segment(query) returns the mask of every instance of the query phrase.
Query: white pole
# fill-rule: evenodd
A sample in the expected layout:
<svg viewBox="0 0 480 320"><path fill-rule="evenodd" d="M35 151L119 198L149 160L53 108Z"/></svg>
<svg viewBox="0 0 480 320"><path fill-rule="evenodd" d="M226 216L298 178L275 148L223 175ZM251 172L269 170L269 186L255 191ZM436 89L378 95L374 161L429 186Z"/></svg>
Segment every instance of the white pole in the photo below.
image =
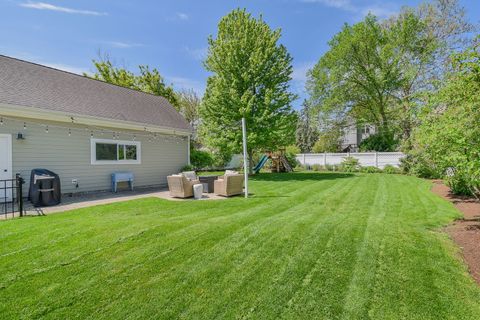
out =
<svg viewBox="0 0 480 320"><path fill-rule="evenodd" d="M248 167L247 150L247 146L246 127L246 123L245 118L242 118L242 125L243 145L243 152L244 170L245 190L245 198L248 198Z"/></svg>

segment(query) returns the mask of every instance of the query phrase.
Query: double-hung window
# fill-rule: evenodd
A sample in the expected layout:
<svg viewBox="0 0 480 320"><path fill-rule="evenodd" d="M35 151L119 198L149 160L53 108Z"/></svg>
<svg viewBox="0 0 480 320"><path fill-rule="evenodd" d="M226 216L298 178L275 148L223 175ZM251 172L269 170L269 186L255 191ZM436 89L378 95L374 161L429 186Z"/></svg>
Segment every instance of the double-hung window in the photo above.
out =
<svg viewBox="0 0 480 320"><path fill-rule="evenodd" d="M136 141L123 141L104 139L91 139L91 163L96 165L101 164L141 164L141 143Z"/></svg>

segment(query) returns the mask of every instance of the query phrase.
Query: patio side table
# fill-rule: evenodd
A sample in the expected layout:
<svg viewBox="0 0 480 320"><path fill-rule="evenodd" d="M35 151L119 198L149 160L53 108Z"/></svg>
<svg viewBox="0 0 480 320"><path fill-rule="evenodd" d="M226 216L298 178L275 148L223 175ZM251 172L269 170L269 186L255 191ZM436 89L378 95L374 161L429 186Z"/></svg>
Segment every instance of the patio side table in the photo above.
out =
<svg viewBox="0 0 480 320"><path fill-rule="evenodd" d="M207 188L204 188L204 192L211 193L215 192L214 191L214 181L218 179L218 176L216 175L208 175L206 176L199 176L199 179L201 183L207 185Z"/></svg>

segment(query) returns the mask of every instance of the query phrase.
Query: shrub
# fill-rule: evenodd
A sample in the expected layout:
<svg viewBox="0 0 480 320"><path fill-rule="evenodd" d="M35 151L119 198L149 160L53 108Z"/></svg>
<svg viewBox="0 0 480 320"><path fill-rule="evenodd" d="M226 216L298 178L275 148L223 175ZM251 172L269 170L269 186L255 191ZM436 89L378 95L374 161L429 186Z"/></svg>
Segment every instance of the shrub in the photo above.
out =
<svg viewBox="0 0 480 320"><path fill-rule="evenodd" d="M390 174L395 174L400 173L400 170L397 168L391 165L386 165L383 169L383 173Z"/></svg>
<svg viewBox="0 0 480 320"><path fill-rule="evenodd" d="M315 171L323 171L325 169L322 165L318 164L313 164L312 166L312 170Z"/></svg>
<svg viewBox="0 0 480 320"><path fill-rule="evenodd" d="M441 178L441 174L439 174L435 167L434 163L433 163L422 154L418 154L411 152L400 160L400 171L405 174L411 174L423 178L432 179L436 179Z"/></svg>
<svg viewBox="0 0 480 320"><path fill-rule="evenodd" d="M195 168L191 165L186 165L181 168L181 172L189 171L193 171L194 169Z"/></svg>
<svg viewBox="0 0 480 320"><path fill-rule="evenodd" d="M334 128L327 131L323 132L319 135L319 139L315 143L312 149L312 151L316 153L331 152L337 152L340 150L341 132L338 128Z"/></svg>
<svg viewBox="0 0 480 320"><path fill-rule="evenodd" d="M340 166L340 170L346 172L355 172L359 170L359 160L353 157L345 157L343 161Z"/></svg>
<svg viewBox="0 0 480 320"><path fill-rule="evenodd" d="M299 161L296 159L296 155L300 153L300 148L294 145L292 145L285 148L285 156L287 160L292 167L297 167L295 166L300 165Z"/></svg>
<svg viewBox="0 0 480 320"><path fill-rule="evenodd" d="M430 104L421 116L421 124L414 132L412 140L413 151L410 153L416 162L429 162L435 174L445 176L446 181L454 193L480 196L480 111L480 80L480 41L476 41L463 52L452 55L452 72L447 75L444 86L429 99ZM451 174L446 174L449 170Z"/></svg>
<svg viewBox="0 0 480 320"><path fill-rule="evenodd" d="M337 171L336 168L336 166L334 165L328 164L324 166L325 170L330 171Z"/></svg>
<svg viewBox="0 0 480 320"><path fill-rule="evenodd" d="M369 136L360 143L359 148L362 152L368 151L389 152L394 151L398 148L399 142L395 137L392 132L381 132Z"/></svg>
<svg viewBox="0 0 480 320"><path fill-rule="evenodd" d="M297 164L295 168L294 167L294 171L302 171L307 170L306 167L300 164Z"/></svg>
<svg viewBox="0 0 480 320"><path fill-rule="evenodd" d="M377 173L381 172L381 169L378 168L373 166L365 166L367 167L362 167L360 168L360 172L367 173Z"/></svg>
<svg viewBox="0 0 480 320"><path fill-rule="evenodd" d="M191 150L190 158L192 166L197 169L201 169L205 168L210 167L213 165L214 161L212 156L209 152L200 150L196 150L195 149Z"/></svg>

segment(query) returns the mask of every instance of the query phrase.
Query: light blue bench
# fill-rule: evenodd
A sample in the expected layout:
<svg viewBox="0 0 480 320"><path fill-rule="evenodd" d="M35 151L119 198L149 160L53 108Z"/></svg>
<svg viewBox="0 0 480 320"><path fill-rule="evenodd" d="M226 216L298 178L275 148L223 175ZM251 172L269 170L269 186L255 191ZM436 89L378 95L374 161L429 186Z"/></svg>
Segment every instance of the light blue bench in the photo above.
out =
<svg viewBox="0 0 480 320"><path fill-rule="evenodd" d="M115 172L114 174L113 172L111 176L112 192L117 192L117 184L120 182L128 182L131 191L133 191L133 186L134 176L132 172Z"/></svg>

